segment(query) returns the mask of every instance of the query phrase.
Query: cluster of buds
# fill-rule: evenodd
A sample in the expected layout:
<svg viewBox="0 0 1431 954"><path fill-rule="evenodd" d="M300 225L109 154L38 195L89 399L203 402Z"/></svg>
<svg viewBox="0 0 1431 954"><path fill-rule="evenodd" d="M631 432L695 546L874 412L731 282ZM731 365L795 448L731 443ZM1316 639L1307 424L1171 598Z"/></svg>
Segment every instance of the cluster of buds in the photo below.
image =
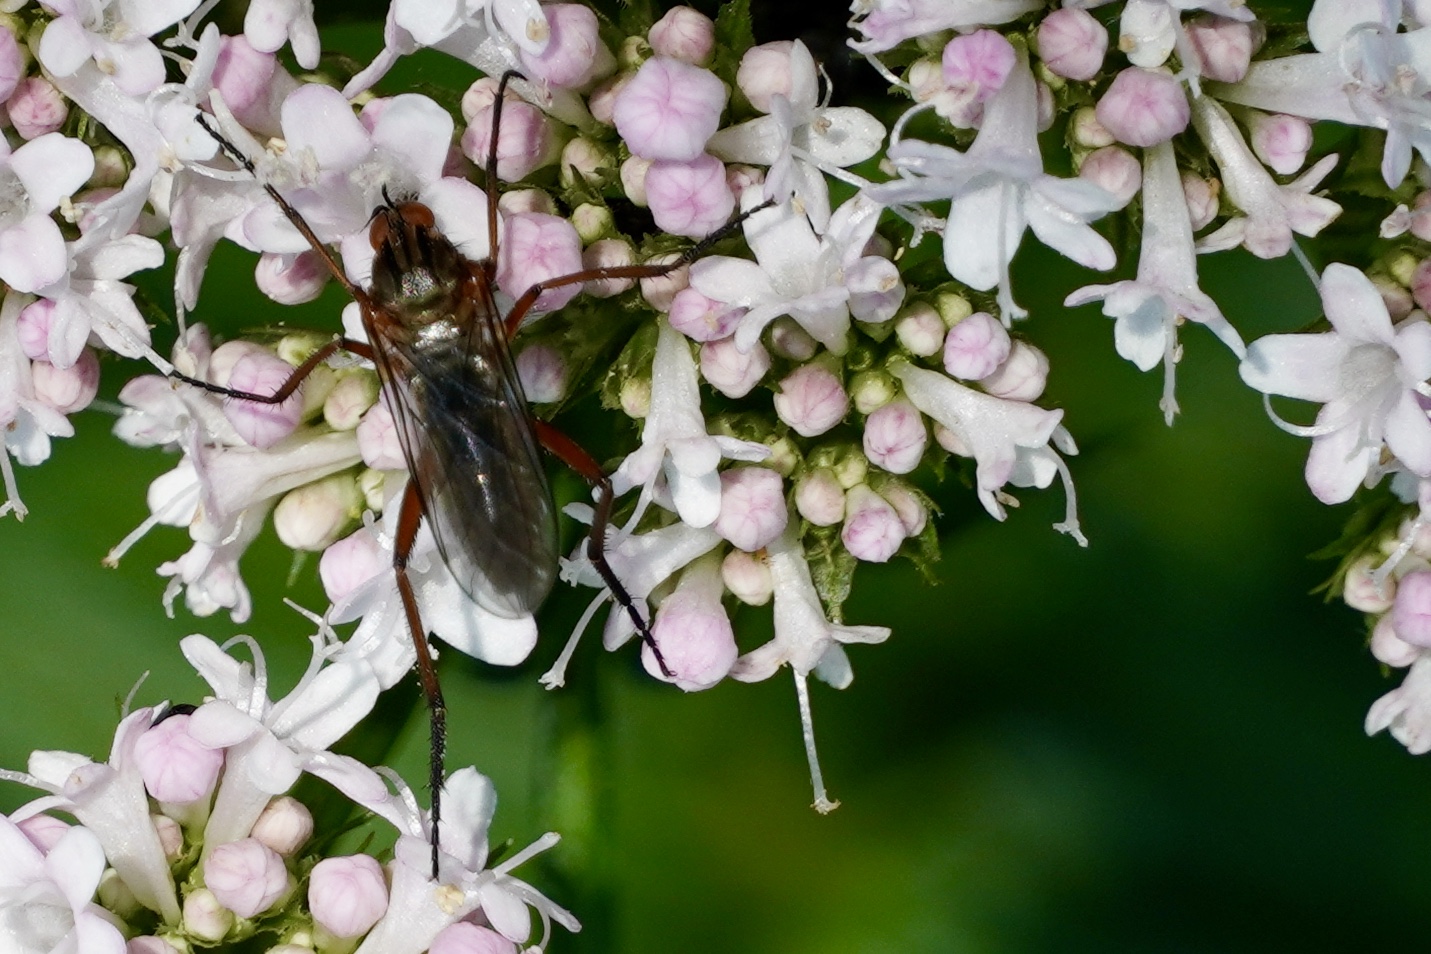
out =
<svg viewBox="0 0 1431 954"><path fill-rule="evenodd" d="M280 954L422 954L514 954L531 939L533 911L543 925L532 951L544 947L552 920L578 931L576 919L509 871L557 841L553 833L497 864L488 865L488 829L497 797L489 780L470 768L453 773L444 788L450 815L443 822L438 878L433 880L427 816L398 777L327 749L370 711L380 692L374 672L358 661L336 659L330 630L314 638L315 656L308 672L287 697L269 700L264 659L255 642L243 636L254 662L242 662L202 635L187 637L180 647L214 692L201 706L148 706L126 714L118 727L108 761L100 764L74 752L36 751L26 772L0 770L0 777L47 793L0 820L0 855L4 869L0 916L15 950L78 950L100 954L173 954L246 942ZM324 830L290 790L303 773L319 777L398 830L398 841L386 863L369 853L327 854L340 829Z"/></svg>

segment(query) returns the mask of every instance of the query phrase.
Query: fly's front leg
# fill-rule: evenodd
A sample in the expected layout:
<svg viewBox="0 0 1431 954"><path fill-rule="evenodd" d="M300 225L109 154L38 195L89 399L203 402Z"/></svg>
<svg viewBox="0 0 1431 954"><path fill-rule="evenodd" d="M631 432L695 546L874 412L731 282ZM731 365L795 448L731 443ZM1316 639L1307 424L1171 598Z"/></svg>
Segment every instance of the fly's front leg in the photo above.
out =
<svg viewBox="0 0 1431 954"><path fill-rule="evenodd" d="M407 569L407 565L422 520L422 506L416 483L410 480L403 495L395 537L393 564L398 588L416 653L416 663L421 686L428 706L430 719L431 859L433 880L437 880L439 873L439 831L441 811L441 793L445 775L446 708L436 670Z"/></svg>
<svg viewBox="0 0 1431 954"><path fill-rule="evenodd" d="M597 488L597 501L587 543L587 556L619 605L623 607L634 624L642 640L650 649L663 675L674 679L674 674L665 661L646 620L623 584L607 562L605 554L605 536L614 501L614 494L610 479L590 454L568 436L544 421L533 420L535 433L542 446Z"/></svg>
<svg viewBox="0 0 1431 954"><path fill-rule="evenodd" d="M306 379L320 364L340 351L349 352L367 360L373 360L373 351L367 343L344 338L339 338L326 343L300 364L276 391L267 395L225 387L174 370L169 373L169 377L215 394L235 399L270 405L281 404L292 396Z"/></svg>

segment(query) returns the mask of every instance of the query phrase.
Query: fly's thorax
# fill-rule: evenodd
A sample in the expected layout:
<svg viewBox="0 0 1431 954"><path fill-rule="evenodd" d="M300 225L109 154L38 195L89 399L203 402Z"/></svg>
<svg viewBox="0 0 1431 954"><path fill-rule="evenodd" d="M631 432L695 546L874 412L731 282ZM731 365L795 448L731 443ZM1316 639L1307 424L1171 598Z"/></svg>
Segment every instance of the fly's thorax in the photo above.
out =
<svg viewBox="0 0 1431 954"><path fill-rule="evenodd" d="M376 306L393 318L396 323L426 336L425 327L450 321L462 303L469 265L457 248L434 226L404 215L396 209L384 208L376 214L385 221L380 229L375 229L374 256L369 294Z"/></svg>

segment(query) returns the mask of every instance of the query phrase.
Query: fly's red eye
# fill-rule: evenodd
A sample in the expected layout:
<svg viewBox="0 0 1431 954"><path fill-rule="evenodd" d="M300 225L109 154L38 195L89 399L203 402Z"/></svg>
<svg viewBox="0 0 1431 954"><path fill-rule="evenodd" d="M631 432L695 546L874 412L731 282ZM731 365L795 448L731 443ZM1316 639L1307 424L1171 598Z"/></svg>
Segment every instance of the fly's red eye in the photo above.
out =
<svg viewBox="0 0 1431 954"><path fill-rule="evenodd" d="M432 211L424 204L417 202L403 202L397 208L398 214L404 221L409 226L431 229L435 227L435 220Z"/></svg>
<svg viewBox="0 0 1431 954"><path fill-rule="evenodd" d="M372 219L369 236L371 246L375 251L380 249L388 242L390 234L390 228L387 216L383 214L378 214Z"/></svg>

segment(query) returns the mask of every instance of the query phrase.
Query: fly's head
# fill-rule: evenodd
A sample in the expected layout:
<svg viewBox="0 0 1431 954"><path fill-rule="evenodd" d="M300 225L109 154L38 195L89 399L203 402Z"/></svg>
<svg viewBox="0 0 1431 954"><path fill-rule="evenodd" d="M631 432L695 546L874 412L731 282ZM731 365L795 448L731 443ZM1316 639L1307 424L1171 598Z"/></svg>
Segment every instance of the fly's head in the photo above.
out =
<svg viewBox="0 0 1431 954"><path fill-rule="evenodd" d="M388 202L376 210L370 226L369 238L375 252L370 292L374 302L411 325L422 326L452 315L461 299L468 264L458 250L436 227L432 211L424 204L414 201Z"/></svg>

